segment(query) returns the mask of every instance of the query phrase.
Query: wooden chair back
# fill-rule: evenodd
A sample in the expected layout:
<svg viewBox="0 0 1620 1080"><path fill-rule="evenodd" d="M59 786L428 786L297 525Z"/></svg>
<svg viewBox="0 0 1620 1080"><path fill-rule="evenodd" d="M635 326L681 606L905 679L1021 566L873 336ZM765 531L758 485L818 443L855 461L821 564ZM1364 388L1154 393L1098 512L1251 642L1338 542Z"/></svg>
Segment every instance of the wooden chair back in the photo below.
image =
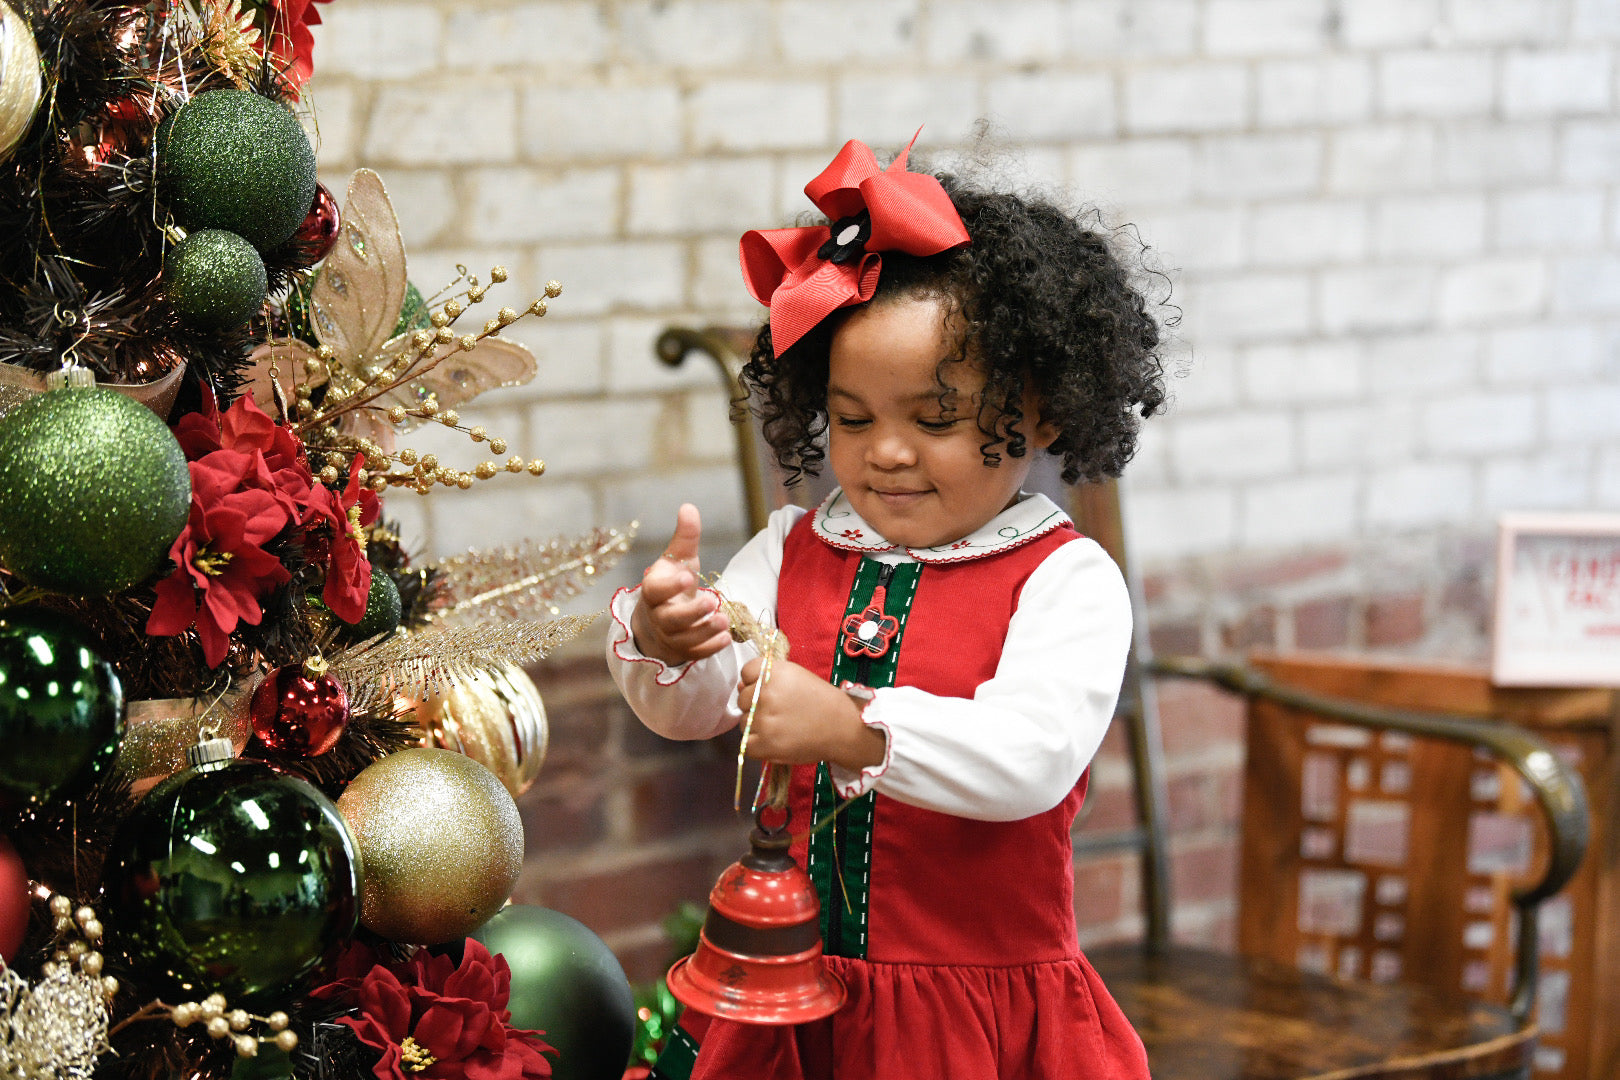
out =
<svg viewBox="0 0 1620 1080"><path fill-rule="evenodd" d="M1091 960L1143 1036L1157 1080L1494 1080L1529 1076L1537 1032L1530 1017L1535 1003L1539 906L1565 886L1580 865L1587 841L1587 806L1580 778L1537 736L1486 714L1447 715L1440 700L1393 701L1341 687L1287 684L1292 671L1282 657L1248 665L1211 663L1197 658L1154 658L1149 647L1138 581L1128 558L1119 487L1114 482L1078 486L1066 494L1078 530L1098 541L1124 570L1139 616L1117 716L1127 731L1136 822L1125 829L1076 836L1077 859L1127 850L1140 860L1145 933L1140 943L1088 952ZM1425 971L1425 953L1370 972L1385 981L1341 980L1349 964L1310 962L1314 950L1360 948L1375 957L1393 905L1364 904L1356 925L1336 924L1348 946L1299 919L1300 881L1348 884L1357 850L1342 835L1351 794L1335 789L1338 833L1328 838L1323 821L1304 821L1299 796L1275 796L1284 786L1298 792L1305 767L1321 773L1335 763L1306 765L1309 751L1256 749L1299 746L1313 726L1359 733L1340 742L1371 741L1392 761L1405 748L1437 740L1466 761L1491 760L1519 805L1536 808L1545 824L1533 856L1491 879L1521 929L1495 1007L1462 998L1455 970ZM1230 956L1177 946L1172 930L1167 786L1154 680L1165 676L1208 680L1248 699L1250 736L1245 812L1258 807L1253 829L1245 822L1240 908L1244 954ZM754 334L737 328L668 328L657 341L659 360L674 367L695 350L715 361L728 396L739 401L739 372ZM789 501L811 506L820 494L787 491L778 483L752 423L735 423L736 455L751 529L762 528L770 509ZM1451 925L1466 915L1466 896L1435 897L1423 865L1448 843L1462 850L1455 816L1448 832L1431 827L1425 808L1409 810L1405 821L1423 820L1422 842L1406 845L1408 896L1445 909ZM1298 847L1311 828L1345 865L1317 866ZM1409 789L1435 787L1427 767L1409 762ZM1434 927L1414 922L1406 936L1419 943ZM1340 870L1339 877L1300 877L1310 869ZM1377 880L1366 880L1366 895L1376 900ZM1340 778L1354 770L1341 760Z"/></svg>

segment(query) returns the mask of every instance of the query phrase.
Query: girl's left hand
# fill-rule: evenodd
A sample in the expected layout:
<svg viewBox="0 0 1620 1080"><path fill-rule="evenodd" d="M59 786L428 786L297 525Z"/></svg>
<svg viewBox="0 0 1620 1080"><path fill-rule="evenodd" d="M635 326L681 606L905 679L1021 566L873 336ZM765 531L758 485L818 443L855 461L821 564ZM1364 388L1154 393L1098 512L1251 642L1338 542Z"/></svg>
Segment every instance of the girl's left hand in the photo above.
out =
<svg viewBox="0 0 1620 1080"><path fill-rule="evenodd" d="M827 761L853 771L883 762L887 740L882 730L863 723L859 706L846 693L797 664L787 660L774 660L769 678L761 688L758 681L764 662L756 657L743 666L737 692L737 705L746 717L757 691L760 695L746 747L747 757L784 764L807 764Z"/></svg>

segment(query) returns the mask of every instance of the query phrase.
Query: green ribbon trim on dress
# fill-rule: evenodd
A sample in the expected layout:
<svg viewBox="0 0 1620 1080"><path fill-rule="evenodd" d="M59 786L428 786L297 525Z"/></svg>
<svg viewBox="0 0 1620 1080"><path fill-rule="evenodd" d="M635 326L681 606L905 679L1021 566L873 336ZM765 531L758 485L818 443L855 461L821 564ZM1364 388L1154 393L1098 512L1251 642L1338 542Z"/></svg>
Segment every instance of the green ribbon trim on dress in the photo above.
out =
<svg viewBox="0 0 1620 1080"><path fill-rule="evenodd" d="M872 836L875 823L875 794L870 792L850 803L829 826L814 833L810 838L807 870L821 902L821 931L826 954L864 959L867 949L867 924ZM893 686L904 631L922 569L922 563L885 564L865 557L860 563L846 608L846 617L864 611L880 582L887 586L885 613L899 620L899 629L885 656L862 660L843 653L841 637L836 645L831 680L835 685L849 679L874 688ZM812 806L812 822L820 822L837 809L841 801L833 787L828 764L822 763L817 770Z"/></svg>

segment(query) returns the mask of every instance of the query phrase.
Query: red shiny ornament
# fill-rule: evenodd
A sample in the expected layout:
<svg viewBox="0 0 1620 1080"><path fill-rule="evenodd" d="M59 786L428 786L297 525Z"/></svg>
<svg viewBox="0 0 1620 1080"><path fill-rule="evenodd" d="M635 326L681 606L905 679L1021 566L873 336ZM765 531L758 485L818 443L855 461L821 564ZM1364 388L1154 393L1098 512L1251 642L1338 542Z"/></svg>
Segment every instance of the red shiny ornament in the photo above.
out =
<svg viewBox="0 0 1620 1080"><path fill-rule="evenodd" d="M341 214L337 203L331 192L322 184L317 184L317 189L308 213L292 237L290 245L297 254L303 266L312 266L324 259L335 244L341 229Z"/></svg>
<svg viewBox="0 0 1620 1080"><path fill-rule="evenodd" d="M10 841L0 834L0 957L8 967L14 962L26 935L30 914L30 898L27 869Z"/></svg>
<svg viewBox="0 0 1620 1080"><path fill-rule="evenodd" d="M725 870L710 893L710 906L695 953L676 962L667 975L667 986L678 1000L696 1011L734 1021L771 1025L805 1023L831 1015L842 1007L848 995L843 982L825 966L819 927L819 900L809 878L787 851L791 843L786 820L777 828L766 828L762 819L769 807L757 811L750 852Z"/></svg>
<svg viewBox="0 0 1620 1080"><path fill-rule="evenodd" d="M272 671L255 691L250 703L251 724L256 736L274 750L310 757L325 753L339 740L349 721L350 709L346 691L326 670L325 662L313 657L302 665L287 665Z"/></svg>

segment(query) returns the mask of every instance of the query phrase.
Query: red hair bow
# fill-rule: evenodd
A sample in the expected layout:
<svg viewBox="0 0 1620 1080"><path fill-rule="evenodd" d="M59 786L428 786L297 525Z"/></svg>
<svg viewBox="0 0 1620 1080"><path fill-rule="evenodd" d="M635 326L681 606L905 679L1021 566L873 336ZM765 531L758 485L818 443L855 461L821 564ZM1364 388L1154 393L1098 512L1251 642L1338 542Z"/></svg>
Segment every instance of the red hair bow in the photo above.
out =
<svg viewBox="0 0 1620 1080"><path fill-rule="evenodd" d="M851 139L825 170L805 186L805 194L833 222L832 226L749 231L741 238L740 257L745 284L756 300L769 305L773 347L778 357L835 309L868 301L876 290L883 251L899 251L918 256L932 255L966 243L971 239L948 195L935 177L906 171L910 145L885 169L880 169L869 146Z"/></svg>

